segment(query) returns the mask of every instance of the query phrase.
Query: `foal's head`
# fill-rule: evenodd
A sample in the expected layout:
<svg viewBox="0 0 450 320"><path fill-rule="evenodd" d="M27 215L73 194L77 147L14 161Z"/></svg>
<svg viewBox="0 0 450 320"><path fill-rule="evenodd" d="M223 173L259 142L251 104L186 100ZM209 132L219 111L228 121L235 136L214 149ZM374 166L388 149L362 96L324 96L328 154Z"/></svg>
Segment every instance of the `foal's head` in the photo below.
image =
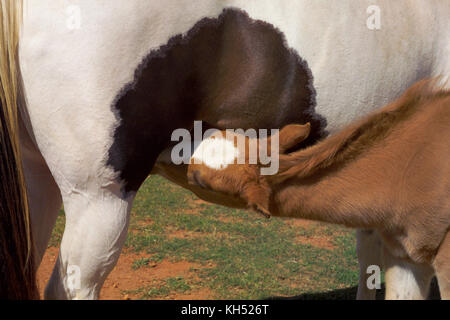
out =
<svg viewBox="0 0 450 320"><path fill-rule="evenodd" d="M217 193L233 196L249 208L270 218L269 205L271 190L267 181L261 173L261 168L265 166L260 162L260 148L267 148L266 154L272 154L272 161L278 161L278 154L274 155L270 148L278 141L280 155L294 147L309 136L310 130L310 123L303 125L292 124L286 126L276 134L268 138L252 139L239 134L221 131L202 141L192 156L187 173L189 183Z"/></svg>

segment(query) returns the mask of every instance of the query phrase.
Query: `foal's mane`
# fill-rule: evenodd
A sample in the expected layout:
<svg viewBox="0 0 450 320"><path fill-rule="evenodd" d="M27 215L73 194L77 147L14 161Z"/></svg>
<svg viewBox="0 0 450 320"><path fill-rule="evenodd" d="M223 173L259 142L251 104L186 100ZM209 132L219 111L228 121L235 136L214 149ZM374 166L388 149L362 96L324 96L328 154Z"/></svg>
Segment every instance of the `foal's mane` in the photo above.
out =
<svg viewBox="0 0 450 320"><path fill-rule="evenodd" d="M279 160L279 173L273 176L268 177L271 183L281 183L286 180L294 177L299 178L304 178L313 174L332 165L341 164L351 161L372 147L379 141L388 136L392 129L398 124L407 119L419 109L423 102L444 95L448 96L450 92L445 89L440 89L437 84L442 78L420 80L404 92L400 98L362 119L350 125L340 132L329 137L315 145L305 149L286 155L280 155Z"/></svg>

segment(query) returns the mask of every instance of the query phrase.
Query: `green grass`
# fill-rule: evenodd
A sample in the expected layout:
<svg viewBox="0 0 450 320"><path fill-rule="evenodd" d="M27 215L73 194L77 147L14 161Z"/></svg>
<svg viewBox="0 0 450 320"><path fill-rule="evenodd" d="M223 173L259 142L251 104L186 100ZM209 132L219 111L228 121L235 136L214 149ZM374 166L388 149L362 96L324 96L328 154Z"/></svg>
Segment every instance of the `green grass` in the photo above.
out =
<svg viewBox="0 0 450 320"><path fill-rule="evenodd" d="M162 285L155 287L144 287L137 290L131 290L124 293L131 294L140 294L142 299L148 299L164 297L176 293L184 293L190 291L191 287L190 286L183 277L173 277L166 279Z"/></svg>
<svg viewBox="0 0 450 320"><path fill-rule="evenodd" d="M60 244L64 230L65 222L64 210L62 209L61 209L58 217L55 224L52 235L49 242L49 247L56 247Z"/></svg>
<svg viewBox="0 0 450 320"><path fill-rule="evenodd" d="M354 232L341 227L323 224L313 224L305 227L293 226L292 221L275 218L268 220L250 212L196 202L193 194L158 177L152 177L146 181L138 193L132 212L129 234L125 245L129 250L148 253L151 257L140 259L134 262L133 269L146 268L150 261L186 261L204 266L195 271L195 279L170 278L154 288L143 287L136 291L143 299L162 298L176 292L190 292L193 288L206 287L214 294L210 298L227 299L257 299L284 296L298 296L309 299L330 298L353 299L358 278ZM333 245L332 249L315 246L297 240L298 236L307 237L324 237ZM60 239L64 222L62 214L58 219L50 244L55 246ZM185 237L170 236L176 233L185 233Z"/></svg>

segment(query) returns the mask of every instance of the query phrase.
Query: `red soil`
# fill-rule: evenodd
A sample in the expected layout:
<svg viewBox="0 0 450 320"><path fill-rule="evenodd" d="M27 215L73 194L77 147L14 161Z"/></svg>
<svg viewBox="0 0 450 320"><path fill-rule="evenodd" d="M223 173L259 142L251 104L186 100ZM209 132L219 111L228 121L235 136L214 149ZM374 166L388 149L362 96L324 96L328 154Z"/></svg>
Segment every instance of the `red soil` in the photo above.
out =
<svg viewBox="0 0 450 320"><path fill-rule="evenodd" d="M99 299L107 300L139 299L142 293L126 293L123 291L132 291L144 287L150 288L160 286L165 279L175 277L182 277L186 279L192 278L196 278L195 269L205 268L201 265L190 263L185 261L175 262L164 261L157 263L150 262L148 266L133 270L132 266L134 261L151 256L149 255L124 251L120 257L118 263L106 280ZM51 247L46 252L42 262L38 271L38 284L40 289L41 299L46 284L50 276L58 254L58 248ZM209 299L213 298L213 293L208 288L193 288L190 292L182 293L171 293L167 296L160 298L167 299L181 299L192 300Z"/></svg>

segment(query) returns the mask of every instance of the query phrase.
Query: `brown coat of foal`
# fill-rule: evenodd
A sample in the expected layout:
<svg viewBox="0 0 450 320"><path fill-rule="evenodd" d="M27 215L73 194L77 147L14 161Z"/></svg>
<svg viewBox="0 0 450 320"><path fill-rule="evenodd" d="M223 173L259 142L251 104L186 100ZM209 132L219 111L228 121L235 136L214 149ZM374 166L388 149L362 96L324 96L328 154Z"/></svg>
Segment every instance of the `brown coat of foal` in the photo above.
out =
<svg viewBox="0 0 450 320"><path fill-rule="evenodd" d="M381 236L388 254L394 257L405 259L419 266L428 265L433 268L438 280L442 298L450 300L450 91L436 88L436 80L423 80L410 87L399 99L312 147L288 154L282 153L309 135L309 125L288 125L279 132L280 153L279 158L280 170L275 176L260 176L260 165L244 164L232 164L220 169L214 169L202 164L190 164L188 171L189 181L210 190L235 196L245 202L248 207L266 215L302 218L340 224L354 228L376 229Z"/></svg>

